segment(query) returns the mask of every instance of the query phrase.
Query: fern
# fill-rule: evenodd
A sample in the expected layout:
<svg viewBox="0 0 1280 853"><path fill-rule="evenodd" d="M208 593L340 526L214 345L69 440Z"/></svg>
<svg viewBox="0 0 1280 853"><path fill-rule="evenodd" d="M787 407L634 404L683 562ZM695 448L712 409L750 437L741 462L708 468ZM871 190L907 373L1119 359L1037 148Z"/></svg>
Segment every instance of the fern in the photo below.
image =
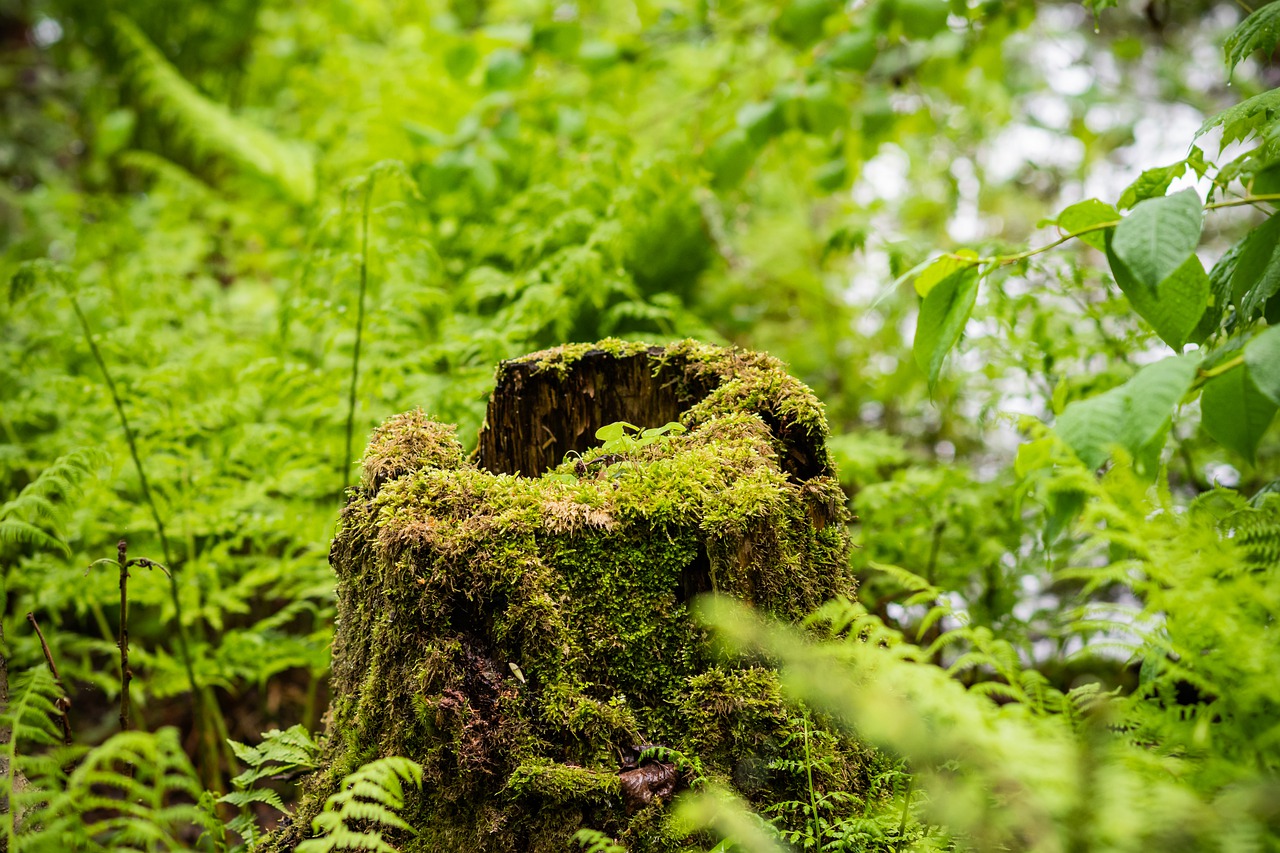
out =
<svg viewBox="0 0 1280 853"><path fill-rule="evenodd" d="M0 717L0 730L9 736L0 749L0 761L5 769L0 780L0 799L11 804L4 816L4 848L12 853L59 853L73 850L79 853L186 850L195 830L210 830L217 819L198 805L202 791L175 729L167 728L155 733L126 731L91 749L61 746L61 733L53 720L62 691L47 669L38 666L16 677L9 703Z"/></svg>
<svg viewBox="0 0 1280 853"><path fill-rule="evenodd" d="M319 747L302 725L296 725L284 731L274 730L263 734L263 742L255 748L232 740L228 742L238 758L247 765L248 769L231 780L235 790L221 797L218 801L239 807L242 813L230 821L227 828L241 836L251 848L261 835L261 829L248 807L255 803L265 803L283 814L293 816L275 790L254 786L262 779L274 776L315 770Z"/></svg>
<svg viewBox="0 0 1280 853"><path fill-rule="evenodd" d="M626 853L626 849L604 833L597 830L584 828L576 831L571 840L576 843L587 853Z"/></svg>
<svg viewBox="0 0 1280 853"><path fill-rule="evenodd" d="M110 17L116 43L125 59L128 79L135 89L141 106L154 112L158 118L177 132L196 158L220 158L270 180L295 202L307 205L315 196L314 164L310 152L300 144L286 141L233 114L225 107L205 97L181 76L130 19L118 14Z"/></svg>
<svg viewBox="0 0 1280 853"><path fill-rule="evenodd" d="M119 733L89 752L68 777L65 788L51 796L41 818L40 849L48 849L45 837L58 839L66 844L61 849L123 853L127 851L188 850L186 838L194 828L210 829L211 816L198 805L202 792L195 771L181 745L176 728L167 727L155 733L132 731Z"/></svg>
<svg viewBox="0 0 1280 853"><path fill-rule="evenodd" d="M80 449L59 458L14 498L0 506L0 546L11 544L29 544L42 549L59 551L69 557L70 549L63 540L60 530L67 505L79 492L81 485L104 460L102 452L92 449Z"/></svg>
<svg viewBox="0 0 1280 853"><path fill-rule="evenodd" d="M1233 529L1234 539L1249 565L1260 567L1274 567L1280 564L1280 496L1273 493L1264 495L1257 508L1247 507L1233 514L1227 521Z"/></svg>
<svg viewBox="0 0 1280 853"><path fill-rule="evenodd" d="M411 827L397 813L405 806L401 779L410 782L416 787L421 787L422 771L421 765L402 757L386 757L367 764L343 780L339 792L327 800L323 811L312 821L312 827L320 836L301 842L296 849L298 853L328 853L339 850L367 850L379 853L394 853L395 848L384 840L382 829L397 829L412 833ZM373 828L357 829L351 824L365 824Z"/></svg>
<svg viewBox="0 0 1280 853"><path fill-rule="evenodd" d="M10 804L4 815L5 850L18 852L27 838L19 836L24 829L29 830L26 819L34 810L45 805L52 787L61 785L61 770L58 763L29 757L19 747L56 748L62 741L61 731L53 722L53 716L58 713L55 703L63 694L48 669L37 667L23 673L14 680L8 705L0 715L0 738L4 739L0 773L0 801Z"/></svg>

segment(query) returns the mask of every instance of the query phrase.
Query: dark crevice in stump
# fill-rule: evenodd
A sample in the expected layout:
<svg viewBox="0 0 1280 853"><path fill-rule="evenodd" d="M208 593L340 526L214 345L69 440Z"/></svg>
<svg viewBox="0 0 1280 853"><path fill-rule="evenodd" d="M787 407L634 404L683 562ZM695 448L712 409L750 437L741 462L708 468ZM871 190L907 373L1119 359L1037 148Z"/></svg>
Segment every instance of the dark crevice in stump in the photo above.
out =
<svg viewBox="0 0 1280 853"><path fill-rule="evenodd" d="M737 366L747 373L759 367L744 357L739 365L731 354L714 363L699 362L680 351L651 346L638 352L592 349L566 357L564 348L504 362L499 368L497 383L489 403L476 454L477 465L493 473L536 477L560 464L569 452L583 453L599 444L595 430L612 423L626 422L646 429L678 420L728 382L738 378ZM816 435L808 424L799 424L785 412L762 409L759 414L783 448L779 465L794 479L801 482L831 473L822 435Z"/></svg>

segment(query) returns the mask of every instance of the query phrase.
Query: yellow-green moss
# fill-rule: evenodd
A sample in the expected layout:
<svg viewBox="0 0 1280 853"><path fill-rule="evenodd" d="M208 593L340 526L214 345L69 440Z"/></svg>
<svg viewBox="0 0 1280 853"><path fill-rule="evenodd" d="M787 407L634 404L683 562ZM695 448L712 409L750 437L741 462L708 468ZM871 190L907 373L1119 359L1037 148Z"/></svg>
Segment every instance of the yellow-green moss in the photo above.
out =
<svg viewBox="0 0 1280 853"><path fill-rule="evenodd" d="M852 593L841 494L825 452L826 422L816 397L769 356L685 342L662 348L606 340L536 353L521 360L564 375L587 353L647 354L657 368L678 363L686 380L706 391L681 417L688 431L617 459L592 450L536 478L492 474L465 460L451 429L414 412L392 418L375 433L331 551L339 598L326 770L311 781L298 818L305 822L355 763L376 755L403 754L425 765L426 784L405 815L420 835L403 841L407 850L562 851L576 827L587 825L608 831L637 851L677 851L686 843L654 828L661 820L651 807L629 816L617 790L621 755L643 744L661 744L698 757L710 775L731 780L759 806L798 797L798 780L774 768L801 759L795 716L782 699L773 671L718 664L690 609L692 596L705 590L735 596L783 618L799 619L829 597ZM871 759L867 751L833 734L827 763L856 788ZM808 473L787 464L801 456Z"/></svg>

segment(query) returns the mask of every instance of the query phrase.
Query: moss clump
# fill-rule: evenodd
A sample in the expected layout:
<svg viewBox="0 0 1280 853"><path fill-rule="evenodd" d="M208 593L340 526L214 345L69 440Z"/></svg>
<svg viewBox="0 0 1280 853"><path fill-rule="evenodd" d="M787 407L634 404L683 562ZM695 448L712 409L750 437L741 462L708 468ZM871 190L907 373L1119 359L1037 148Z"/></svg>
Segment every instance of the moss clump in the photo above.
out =
<svg viewBox="0 0 1280 853"><path fill-rule="evenodd" d="M698 757L707 774L732 782L759 806L798 798L800 779L784 769L803 759L799 720L783 701L772 670L718 664L689 608L695 595L711 591L734 596L783 618L799 619L829 597L852 593L842 499L825 450L826 424L818 400L771 357L686 342L663 348L609 341L542 352L501 366L499 383L533 372L570 388L582 359L646 358L655 376L676 384L686 432L619 457L588 449L535 478L493 473L465 460L451 429L414 412L392 418L375 433L331 552L339 599L326 770L311 780L296 823L304 826L345 774L372 757L399 753L425 765L426 784L405 815L419 834L399 841L404 850L563 851L579 826L602 828L638 851L678 851L688 845L660 827L665 807L660 798L629 810L619 792L619 774L644 744L659 744ZM827 769L858 790L874 760L863 747L831 734ZM282 832L274 848L287 849L297 838Z"/></svg>

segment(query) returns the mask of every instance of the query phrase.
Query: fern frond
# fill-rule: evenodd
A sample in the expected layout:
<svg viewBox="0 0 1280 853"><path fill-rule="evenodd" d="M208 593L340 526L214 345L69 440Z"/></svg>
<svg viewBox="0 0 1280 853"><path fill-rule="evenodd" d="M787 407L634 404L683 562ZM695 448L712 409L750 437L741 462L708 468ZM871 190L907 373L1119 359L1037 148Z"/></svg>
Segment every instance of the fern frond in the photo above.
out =
<svg viewBox="0 0 1280 853"><path fill-rule="evenodd" d="M1280 565L1280 495L1266 494L1256 508L1249 507L1232 514L1226 522L1231 529L1232 537L1243 553L1247 564L1259 567L1272 567Z"/></svg>
<svg viewBox="0 0 1280 853"><path fill-rule="evenodd" d="M210 829L211 815L198 805L202 788L173 728L167 728L154 733L132 731L119 733L87 753L59 790L55 789L41 812L40 826L18 837L20 849L47 850L53 837L62 840L64 849L125 851L136 850L187 850L184 839L193 828Z"/></svg>
<svg viewBox="0 0 1280 853"><path fill-rule="evenodd" d="M0 728L10 732L7 741L0 748L5 771L0 777L0 802L9 803L3 818L4 849L16 852L33 848L29 843L33 835L47 829L48 804L62 787L65 779L64 768L81 749L62 747L62 733L52 719L60 712L54 702L63 696L62 689L47 668L41 666L23 672L13 682L9 703L0 714ZM73 845L52 845L43 849L78 849ZM37 814L41 817L38 826L26 818Z"/></svg>
<svg viewBox="0 0 1280 853"><path fill-rule="evenodd" d="M266 178L297 203L308 204L315 196L315 176L313 159L308 149L298 143L288 142L232 113L224 106L207 98L185 80L130 19L115 13L110 19L118 48L124 56L128 75L140 106L151 111L179 135L194 157L221 159Z"/></svg>
<svg viewBox="0 0 1280 853"><path fill-rule="evenodd" d="M282 813L289 814L289 809L285 806L278 793L271 789L259 788L240 791L234 791L220 797L218 802L224 802L239 807L244 807L254 803L266 803Z"/></svg>
<svg viewBox="0 0 1280 853"><path fill-rule="evenodd" d="M263 740L256 748L229 739L228 743L238 759L250 767L231 781L238 790L248 789L252 784L265 777L314 769L317 765L319 747L302 725L296 725L284 731L276 729L262 734Z"/></svg>
<svg viewBox="0 0 1280 853"><path fill-rule="evenodd" d="M0 523L0 545L15 544L28 544L40 549L59 551L65 556L70 556L70 548L62 541L31 523L14 519L2 519Z"/></svg>
<svg viewBox="0 0 1280 853"><path fill-rule="evenodd" d="M625 849L610 837L597 830L591 829L580 829L574 835L571 840L576 843L587 853L626 853Z"/></svg>
<svg viewBox="0 0 1280 853"><path fill-rule="evenodd" d="M409 782L416 788L421 786L423 767L408 759L394 756L370 762L343 780L340 791L327 799L324 810L312 821L312 827L319 837L302 841L297 848L297 853L328 853L339 850L365 850L394 853L395 849L384 840L381 828L394 828L409 832L414 831L397 813L404 805L402 781ZM361 831L350 828L349 822L361 822L372 827Z"/></svg>
<svg viewBox="0 0 1280 853"><path fill-rule="evenodd" d="M65 506L78 495L82 484L105 459L105 454L96 449L84 448L62 456L42 472L15 497L0 506L0 545L22 543L49 550L56 550L70 556L70 548L62 541L59 529Z"/></svg>

